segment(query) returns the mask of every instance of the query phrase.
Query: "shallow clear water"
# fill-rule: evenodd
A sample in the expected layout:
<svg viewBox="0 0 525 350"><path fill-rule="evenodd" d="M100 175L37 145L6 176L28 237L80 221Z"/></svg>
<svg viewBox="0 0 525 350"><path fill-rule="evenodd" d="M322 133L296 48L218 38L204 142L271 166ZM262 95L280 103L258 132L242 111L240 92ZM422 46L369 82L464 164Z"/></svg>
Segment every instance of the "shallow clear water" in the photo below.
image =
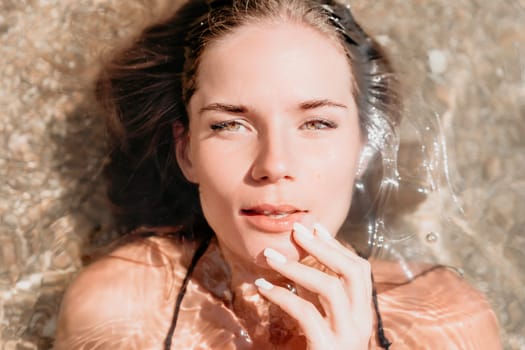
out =
<svg viewBox="0 0 525 350"><path fill-rule="evenodd" d="M136 349L159 348L166 336L172 316L179 285L184 277L183 269L173 267L187 265L193 254L195 244L168 237L152 237L130 241L111 253L109 258L103 259L88 268L88 274L111 276L113 283L125 271L127 284L114 283L110 287L98 286L99 295L96 300L90 300L91 293L77 295L79 305L93 307L104 314L103 321L94 322L78 331L75 338L69 338L67 344L60 343L62 347L79 349L102 348ZM486 302L452 270L439 268L429 271L428 266L414 265L409 266L416 276L408 281L404 270L395 262L373 260L372 264L383 325L388 340L394 343L393 349L410 348L434 348L488 349L496 348L493 338L482 333L468 336L473 323L476 327L493 326L495 321ZM230 290L232 275L214 239L197 264L182 302L171 344L176 349L305 349L305 339L298 323L276 306L260 298L254 298L258 294L252 283L238 285ZM293 290L298 296L312 301L322 313L323 308L315 296L298 285L293 286L283 279L272 279L272 283ZM329 272L311 257L303 260L304 264ZM373 349L377 347L377 336L374 331L371 344ZM236 276L246 272L241 267ZM91 288L89 282L82 289ZM131 283L138 287L130 288Z"/></svg>

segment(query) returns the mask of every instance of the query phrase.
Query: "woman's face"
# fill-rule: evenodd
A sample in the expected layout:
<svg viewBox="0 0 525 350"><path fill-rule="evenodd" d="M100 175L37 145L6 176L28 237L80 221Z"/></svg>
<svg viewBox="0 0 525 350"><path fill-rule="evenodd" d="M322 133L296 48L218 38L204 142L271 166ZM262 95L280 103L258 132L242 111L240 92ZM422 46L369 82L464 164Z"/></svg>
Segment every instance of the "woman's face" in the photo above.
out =
<svg viewBox="0 0 525 350"><path fill-rule="evenodd" d="M243 26L208 46L202 55L197 78L197 89L188 106L190 122L188 139L177 142L178 162L186 177L199 186L201 204L205 217L217 236L221 247L242 258L262 264L262 250L271 246L291 259L300 259L301 253L291 239L292 223L303 220L319 222L335 234L342 224L349 209L353 185L361 143L357 111L352 92L352 77L350 67L342 49L330 38L306 26L298 24L269 22Z"/></svg>

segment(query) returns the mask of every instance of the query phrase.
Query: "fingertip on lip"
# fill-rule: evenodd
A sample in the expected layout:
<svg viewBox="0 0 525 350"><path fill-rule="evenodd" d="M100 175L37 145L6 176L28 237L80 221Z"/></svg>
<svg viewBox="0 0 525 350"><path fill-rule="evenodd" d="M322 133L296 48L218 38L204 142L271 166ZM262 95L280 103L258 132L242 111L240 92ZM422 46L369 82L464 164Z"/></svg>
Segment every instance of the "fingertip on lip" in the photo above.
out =
<svg viewBox="0 0 525 350"><path fill-rule="evenodd" d="M301 237L307 240L309 240L313 239L313 235L311 231L312 230L310 230L302 224L298 222L295 222L293 225L293 229L296 234Z"/></svg>

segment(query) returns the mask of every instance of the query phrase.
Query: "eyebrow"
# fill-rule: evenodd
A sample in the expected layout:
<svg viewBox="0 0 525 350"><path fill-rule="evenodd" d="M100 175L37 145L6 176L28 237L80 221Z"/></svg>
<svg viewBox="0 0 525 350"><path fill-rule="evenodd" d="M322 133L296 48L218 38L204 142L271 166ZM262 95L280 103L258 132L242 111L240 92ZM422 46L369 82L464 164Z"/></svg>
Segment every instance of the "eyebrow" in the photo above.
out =
<svg viewBox="0 0 525 350"><path fill-rule="evenodd" d="M245 114L248 110L248 108L242 105L235 105L219 103L213 103L211 104L206 106L200 109L200 114L201 114L207 111L214 111L230 113L235 114Z"/></svg>
<svg viewBox="0 0 525 350"><path fill-rule="evenodd" d="M306 101L300 104L300 109L304 110L308 110L313 109L324 107L335 107L339 108L348 109L346 105L333 101L326 99L322 99L320 100L314 100Z"/></svg>
<svg viewBox="0 0 525 350"><path fill-rule="evenodd" d="M201 114L207 111L213 111L229 113L234 114L245 114L248 112L249 108L243 105L236 105L220 103L212 103L200 109L200 114ZM325 107L333 107L347 109L349 108L345 105L328 99L322 99L318 100L310 100L300 103L299 108L301 110L310 110Z"/></svg>

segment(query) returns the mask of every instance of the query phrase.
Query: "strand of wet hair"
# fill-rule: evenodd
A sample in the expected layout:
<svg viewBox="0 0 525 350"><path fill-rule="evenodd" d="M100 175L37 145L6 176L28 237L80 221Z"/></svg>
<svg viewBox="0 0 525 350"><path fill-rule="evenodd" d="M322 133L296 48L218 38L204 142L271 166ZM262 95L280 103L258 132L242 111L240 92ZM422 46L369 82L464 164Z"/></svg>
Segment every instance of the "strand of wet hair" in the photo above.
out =
<svg viewBox="0 0 525 350"><path fill-rule="evenodd" d="M460 278L464 278L464 273L462 269L455 267L451 265L442 264L438 264L433 266L432 266L420 272L412 277L408 280L404 282L381 282L382 285L389 285L395 287L399 287L410 284L411 283L415 280L424 276L433 271L440 269L446 269L452 271L457 274Z"/></svg>
<svg viewBox="0 0 525 350"><path fill-rule="evenodd" d="M376 315L377 321L377 336L381 347L386 350L390 350L389 349L392 343L387 338L384 333L383 323L382 321L382 317L380 313L378 302L377 293L374 281L373 274L371 273L372 286L373 286L372 290L372 294L374 309Z"/></svg>
<svg viewBox="0 0 525 350"><path fill-rule="evenodd" d="M171 324L166 337L164 341L164 350L170 350L173 336L176 326L183 298L184 298L189 280L190 280L194 269L196 265L207 249L211 240L211 236L208 236L199 246L195 252L193 256L184 278L176 300L175 308L174 313Z"/></svg>

